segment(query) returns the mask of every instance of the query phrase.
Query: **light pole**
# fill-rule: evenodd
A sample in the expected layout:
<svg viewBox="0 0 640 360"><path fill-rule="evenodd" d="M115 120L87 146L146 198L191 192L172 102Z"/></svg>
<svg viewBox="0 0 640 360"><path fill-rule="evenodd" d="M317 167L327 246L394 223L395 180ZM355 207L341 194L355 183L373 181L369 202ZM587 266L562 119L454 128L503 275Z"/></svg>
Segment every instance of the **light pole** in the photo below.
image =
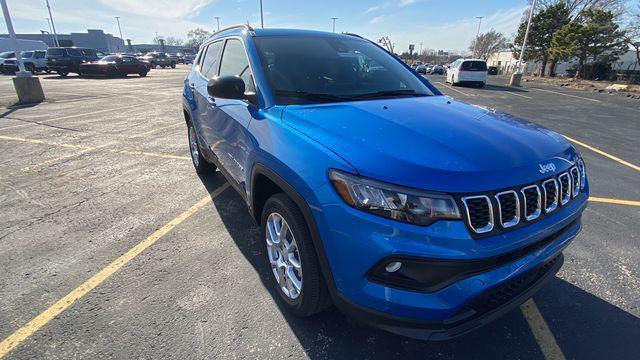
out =
<svg viewBox="0 0 640 360"><path fill-rule="evenodd" d="M330 18L332 19L333 23L333 33L335 33L335 30L336 20L339 18L335 17Z"/></svg>
<svg viewBox="0 0 640 360"><path fill-rule="evenodd" d="M528 36L533 14L535 9L536 1L537 0L533 0L531 6L529 15L526 29L518 61L516 67L516 71L512 76L510 81L510 85L515 86L519 86L522 76L522 71L521 67L526 46Z"/></svg>
<svg viewBox="0 0 640 360"><path fill-rule="evenodd" d="M121 28L120 21L119 22L120 17L118 16L113 17L116 19L119 31L120 37L122 39L124 39Z"/></svg>
<svg viewBox="0 0 640 360"><path fill-rule="evenodd" d="M217 31L220 31L220 21L219 23L220 18L221 17L218 16L214 17L216 19L217 25Z"/></svg>
<svg viewBox="0 0 640 360"><path fill-rule="evenodd" d="M476 57L477 51L478 42L480 26L481 26L482 16L478 16L475 18L480 20L479 21L477 29L476 39L474 43L474 57Z"/></svg>
<svg viewBox="0 0 640 360"><path fill-rule="evenodd" d="M44 18L47 20L49 28L49 33L51 37L53 46L57 46L56 39L55 39L51 25L51 22L49 18Z"/></svg>
<svg viewBox="0 0 640 360"><path fill-rule="evenodd" d="M49 16L50 22L51 20L51 25L55 40L55 46L58 47L60 46L54 21L52 16L49 0L46 0L46 5L48 10Z"/></svg>
<svg viewBox="0 0 640 360"><path fill-rule="evenodd" d="M264 24L263 9L263 4L262 0L259 0L260 10L261 27L264 28Z"/></svg>

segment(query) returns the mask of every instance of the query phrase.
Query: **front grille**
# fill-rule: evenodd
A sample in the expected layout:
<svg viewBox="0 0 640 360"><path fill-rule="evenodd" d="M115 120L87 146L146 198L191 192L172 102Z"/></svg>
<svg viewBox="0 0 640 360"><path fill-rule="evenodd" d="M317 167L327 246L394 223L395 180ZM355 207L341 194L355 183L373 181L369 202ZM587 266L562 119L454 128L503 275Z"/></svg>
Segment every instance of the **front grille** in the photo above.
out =
<svg viewBox="0 0 640 360"><path fill-rule="evenodd" d="M571 182L569 174L565 172L559 175L558 178L560 186L559 185L560 199L560 204L563 205L567 203L571 198Z"/></svg>
<svg viewBox="0 0 640 360"><path fill-rule="evenodd" d="M476 196L466 197L462 199L465 205L467 216L470 220L469 224L476 233L485 233L491 231L493 228L493 209L490 200L487 196L482 195Z"/></svg>
<svg viewBox="0 0 640 360"><path fill-rule="evenodd" d="M531 221L539 217L541 213L541 194L539 189L537 185L532 185L525 187L521 190L524 200L524 213L526 221Z"/></svg>
<svg viewBox="0 0 640 360"><path fill-rule="evenodd" d="M553 211L557 208L558 204L558 182L554 179L550 179L543 182L542 186L544 194L544 207L545 213L549 213Z"/></svg>
<svg viewBox="0 0 640 360"><path fill-rule="evenodd" d="M571 177L572 185L572 197L576 197L579 193L580 189L580 177L578 168L575 166L571 168L569 172Z"/></svg>
<svg viewBox="0 0 640 360"><path fill-rule="evenodd" d="M467 313L472 311L475 317L481 316L490 312L508 303L530 288L541 279L547 275L562 258L562 254L560 254L530 270L512 280L507 282L480 295L469 302L457 314Z"/></svg>
<svg viewBox="0 0 640 360"><path fill-rule="evenodd" d="M512 190L499 193L495 196L498 206L499 221L501 226L504 228L507 228L515 226L520 222L520 209L519 200L516 192Z"/></svg>
<svg viewBox="0 0 640 360"><path fill-rule="evenodd" d="M466 211L465 218L467 227L471 229L473 235L493 233L519 226L523 223L532 222L544 215L548 214L565 205L573 198L578 196L585 183L583 163L579 163L566 171L561 173L556 177L548 178L536 183L500 192L490 192L486 194L476 194L469 196L462 196L460 199ZM494 223L494 217L498 220Z"/></svg>
<svg viewBox="0 0 640 360"><path fill-rule="evenodd" d="M6 60L5 59L4 64L8 65L11 64L11 65L16 64L16 61L14 60Z"/></svg>

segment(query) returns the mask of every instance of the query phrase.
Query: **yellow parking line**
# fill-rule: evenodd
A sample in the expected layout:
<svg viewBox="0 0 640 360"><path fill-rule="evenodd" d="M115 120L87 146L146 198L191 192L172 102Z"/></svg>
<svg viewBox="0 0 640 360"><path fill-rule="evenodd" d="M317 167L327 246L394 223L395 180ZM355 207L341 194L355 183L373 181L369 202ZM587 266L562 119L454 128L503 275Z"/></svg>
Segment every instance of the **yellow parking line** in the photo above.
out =
<svg viewBox="0 0 640 360"><path fill-rule="evenodd" d="M41 328L72 305L106 280L125 265L144 251L177 226L206 205L213 199L229 187L229 183L225 183L208 195L203 198L191 207L163 226L141 242L136 245L111 263L33 319L17 330L0 343L0 358L2 358Z"/></svg>
<svg viewBox="0 0 640 360"><path fill-rule="evenodd" d="M44 124L73 118L89 116L107 112L114 112L133 108L138 107L146 106L166 101L164 100L160 100L158 101L150 102L146 103L106 109L98 110L90 112L75 114L39 121L28 122L16 125L0 128L0 131L5 130L17 128L31 125L36 124Z"/></svg>
<svg viewBox="0 0 640 360"><path fill-rule="evenodd" d="M0 135L0 140L14 141L31 143L48 145L61 147L70 148L89 149L93 149L94 147L80 145L61 143L53 142L45 140L29 139L20 137L16 137L4 136Z"/></svg>
<svg viewBox="0 0 640 360"><path fill-rule="evenodd" d="M592 151L611 159L619 163L629 167L635 170L640 171L640 166L635 165L619 158L606 152L581 142L568 136L564 135L563 135L566 139Z"/></svg>
<svg viewBox="0 0 640 360"><path fill-rule="evenodd" d="M114 144L112 143L96 147L70 144L53 142L44 140L30 139L19 137L13 137L0 135L0 140L14 141L40 144L70 148L75 148L82 149L86 152L102 148ZM120 149L104 149L104 151L131 155L141 155L153 157L176 159L191 159L187 156L183 156L150 152L144 151ZM63 157L61 159L81 154L83 152Z"/></svg>
<svg viewBox="0 0 640 360"><path fill-rule="evenodd" d="M529 99L532 99L532 97L527 96L520 94L519 94L515 92L504 90L506 91L502 91L508 94L521 97Z"/></svg>
<svg viewBox="0 0 640 360"><path fill-rule="evenodd" d="M541 351L546 359L560 360L566 358L558 345L554 336L536 305L533 299L529 299L528 301L521 305L521 310L539 346Z"/></svg>
<svg viewBox="0 0 640 360"><path fill-rule="evenodd" d="M87 148L75 153L66 155L56 158L48 160L29 166L22 168L21 171L27 172L36 169L55 163L59 161L79 156L88 152L93 151L115 144L113 142L106 144L91 148Z"/></svg>
<svg viewBox="0 0 640 360"><path fill-rule="evenodd" d="M538 90L540 91L552 93L565 96L570 97L576 98L589 101L596 102L600 103L601 101L596 99L592 99L590 98L573 95L559 92L555 91L537 88L527 88L530 89Z"/></svg>
<svg viewBox="0 0 640 360"><path fill-rule="evenodd" d="M640 207L640 201L636 201L626 200L611 198L589 197L589 201L595 202L606 203L623 205L636 206Z"/></svg>

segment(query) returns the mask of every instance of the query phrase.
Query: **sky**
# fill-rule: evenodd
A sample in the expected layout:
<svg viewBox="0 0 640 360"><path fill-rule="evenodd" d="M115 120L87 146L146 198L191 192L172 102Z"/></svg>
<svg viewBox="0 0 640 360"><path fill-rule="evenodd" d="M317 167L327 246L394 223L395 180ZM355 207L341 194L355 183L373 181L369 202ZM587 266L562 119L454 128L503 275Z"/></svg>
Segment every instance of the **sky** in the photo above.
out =
<svg viewBox="0 0 640 360"><path fill-rule="evenodd" d="M453 1L433 0L396 0L392 1L376 0L263 0L265 27L292 28L332 31L332 17L336 17L336 32L353 32L375 41L387 35L395 45L397 53L406 50L409 44L415 44L416 50L422 49L465 50L475 36L478 24L477 16L483 16L480 32L494 29L511 38L516 31L527 5L527 0L457 0ZM117 36L118 30L114 16L119 16L124 38L129 38L138 44L151 42L157 31L159 36L185 38L188 30L199 27L214 31L217 25L214 17L219 16L221 27L248 22L255 27L260 27L259 0L49 0L58 33L83 32L87 29L100 29ZM7 0L16 33L37 33L41 30L48 30L45 0ZM4 18L0 26L0 33L7 33Z"/></svg>

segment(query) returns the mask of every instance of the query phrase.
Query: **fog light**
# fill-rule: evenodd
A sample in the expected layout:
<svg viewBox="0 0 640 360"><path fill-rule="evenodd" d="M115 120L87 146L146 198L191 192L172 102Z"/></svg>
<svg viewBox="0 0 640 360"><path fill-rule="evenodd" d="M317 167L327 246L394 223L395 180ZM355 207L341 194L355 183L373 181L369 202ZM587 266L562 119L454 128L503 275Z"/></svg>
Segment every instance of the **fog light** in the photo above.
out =
<svg viewBox="0 0 640 360"><path fill-rule="evenodd" d="M390 262L385 268L385 270L390 273L391 273L395 272L401 268L402 264L401 262Z"/></svg>

